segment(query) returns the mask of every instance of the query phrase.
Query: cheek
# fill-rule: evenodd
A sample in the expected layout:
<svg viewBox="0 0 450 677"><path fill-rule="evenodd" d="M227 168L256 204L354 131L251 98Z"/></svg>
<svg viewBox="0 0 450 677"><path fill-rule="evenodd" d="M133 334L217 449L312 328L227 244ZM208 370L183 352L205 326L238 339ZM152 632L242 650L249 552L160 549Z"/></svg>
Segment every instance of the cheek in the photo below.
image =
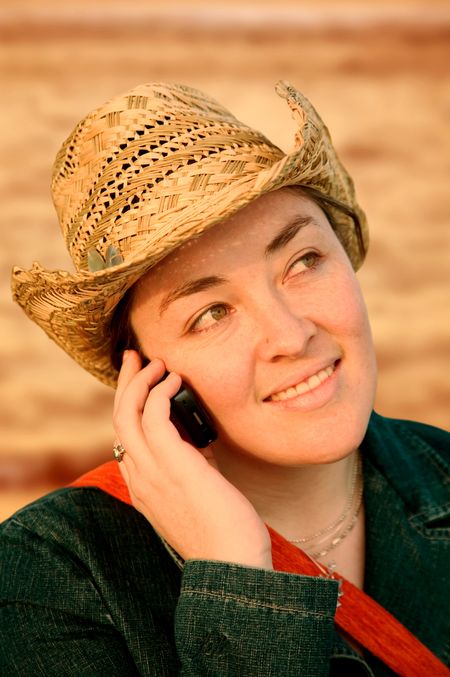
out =
<svg viewBox="0 0 450 677"><path fill-rule="evenodd" d="M367 400L372 408L376 385L376 361L371 329L366 306L356 278L353 274L342 281L342 285L336 289L336 302L333 306L332 315L337 337L341 344L346 360L346 367L352 375L351 382L355 388L355 392L363 407Z"/></svg>
<svg viewBox="0 0 450 677"><path fill-rule="evenodd" d="M182 377L200 397L220 423L229 425L248 403L254 399L254 356L249 343L249 337L242 331L234 331L224 342L219 341L201 346L196 345L189 346L185 345L177 351L172 353L170 357L170 365L174 370L179 372Z"/></svg>
<svg viewBox="0 0 450 677"><path fill-rule="evenodd" d="M222 353L211 354L207 351L196 355L195 360L184 361L185 376L218 419L228 418L231 412L235 413L243 401L247 401L252 392L253 381L251 376L252 372L250 360L245 359L241 351L233 350L232 346L227 346L227 350Z"/></svg>
<svg viewBox="0 0 450 677"><path fill-rule="evenodd" d="M329 331L335 330L336 334L351 339L359 340L363 343L361 347L372 347L371 331L366 307L359 284L353 271L348 271L348 273L340 276L341 277L334 276L331 291L328 296L327 307L327 316L329 319Z"/></svg>
<svg viewBox="0 0 450 677"><path fill-rule="evenodd" d="M322 332L334 341L341 349L346 360L347 367L352 373L352 378L356 384L362 379L367 383L367 391L374 392L376 377L376 364L375 355L370 324L366 307L358 281L353 270L342 267L332 274L315 296L321 302L311 306L309 316Z"/></svg>

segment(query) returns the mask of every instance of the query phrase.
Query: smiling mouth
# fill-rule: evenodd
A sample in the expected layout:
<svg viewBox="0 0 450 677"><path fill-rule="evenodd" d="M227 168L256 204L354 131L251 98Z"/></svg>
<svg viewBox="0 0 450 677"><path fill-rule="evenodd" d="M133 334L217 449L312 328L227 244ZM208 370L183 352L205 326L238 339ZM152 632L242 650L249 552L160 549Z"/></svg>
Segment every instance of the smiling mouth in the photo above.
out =
<svg viewBox="0 0 450 677"><path fill-rule="evenodd" d="M266 401L281 401L291 399L311 391L318 387L332 375L336 368L338 362L336 362L331 365L319 371L304 381L301 382L282 391L273 394L266 399Z"/></svg>

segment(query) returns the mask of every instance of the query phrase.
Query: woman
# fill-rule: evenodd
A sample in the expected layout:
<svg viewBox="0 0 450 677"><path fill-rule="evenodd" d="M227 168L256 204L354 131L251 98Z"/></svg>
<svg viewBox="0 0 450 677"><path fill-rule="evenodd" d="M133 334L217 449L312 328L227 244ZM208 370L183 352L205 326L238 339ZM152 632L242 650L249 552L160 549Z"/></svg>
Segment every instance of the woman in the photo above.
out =
<svg viewBox="0 0 450 677"><path fill-rule="evenodd" d="M366 220L356 201L352 182L337 158L326 129L310 103L293 88L280 82L276 91L288 101L298 124L295 149L288 156L206 96L186 87L159 84L141 86L97 109L79 124L56 157L53 197L76 273L14 269L13 295L30 317L87 370L116 389L114 420L116 435L113 461L20 511L3 525L2 630L6 639L2 674L223 675L448 675L450 626L446 605L448 558L445 501L447 433L424 425L385 419L373 413L376 367L368 318L354 272L362 264L367 245ZM195 447L177 406L195 426L211 419L203 449ZM178 392L186 386L196 401L177 405Z"/></svg>

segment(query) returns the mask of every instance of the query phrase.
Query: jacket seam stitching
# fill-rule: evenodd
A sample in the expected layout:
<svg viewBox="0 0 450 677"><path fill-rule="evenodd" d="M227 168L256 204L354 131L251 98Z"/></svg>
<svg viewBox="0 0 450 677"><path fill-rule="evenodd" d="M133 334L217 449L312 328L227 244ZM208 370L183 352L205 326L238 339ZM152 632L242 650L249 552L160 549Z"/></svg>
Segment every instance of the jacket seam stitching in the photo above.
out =
<svg viewBox="0 0 450 677"><path fill-rule="evenodd" d="M324 619L328 618L332 620L333 616L331 613L306 610L300 610L295 607L290 607L282 606L272 603L259 603L254 600L236 595L232 595L225 593L219 593L207 591L200 591L190 588L183 588L182 594L186 593L191 595L209 597L215 599L228 600L242 603L253 608L266 608L284 612L299 614L305 616L310 616Z"/></svg>

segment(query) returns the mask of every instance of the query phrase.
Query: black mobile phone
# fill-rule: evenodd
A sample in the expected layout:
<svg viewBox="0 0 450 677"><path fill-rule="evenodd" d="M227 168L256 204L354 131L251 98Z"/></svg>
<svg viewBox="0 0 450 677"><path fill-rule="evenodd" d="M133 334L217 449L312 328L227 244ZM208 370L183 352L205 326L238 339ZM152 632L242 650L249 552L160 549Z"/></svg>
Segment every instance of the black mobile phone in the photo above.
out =
<svg viewBox="0 0 450 677"><path fill-rule="evenodd" d="M190 387L188 387L183 381L181 387L176 395L171 398L171 407L170 418L181 434L184 434L188 441L198 448L204 448L217 439L218 435L211 417ZM141 352L142 365L145 366L150 362ZM169 372L167 370L161 380L168 376Z"/></svg>
<svg viewBox="0 0 450 677"><path fill-rule="evenodd" d="M197 448L204 448L217 439L217 433L212 420L205 408L191 389L183 382L181 387L176 395L171 398L171 411L170 418L179 431L183 431L190 442Z"/></svg>
<svg viewBox="0 0 450 677"><path fill-rule="evenodd" d="M171 406L170 419L179 430L180 434L184 434L188 441L198 448L204 448L217 439L218 434L210 415L193 391L182 381L180 389L176 395L171 398ZM147 365L150 360L140 352L140 355L143 367ZM161 380L167 377L169 373L167 370Z"/></svg>

